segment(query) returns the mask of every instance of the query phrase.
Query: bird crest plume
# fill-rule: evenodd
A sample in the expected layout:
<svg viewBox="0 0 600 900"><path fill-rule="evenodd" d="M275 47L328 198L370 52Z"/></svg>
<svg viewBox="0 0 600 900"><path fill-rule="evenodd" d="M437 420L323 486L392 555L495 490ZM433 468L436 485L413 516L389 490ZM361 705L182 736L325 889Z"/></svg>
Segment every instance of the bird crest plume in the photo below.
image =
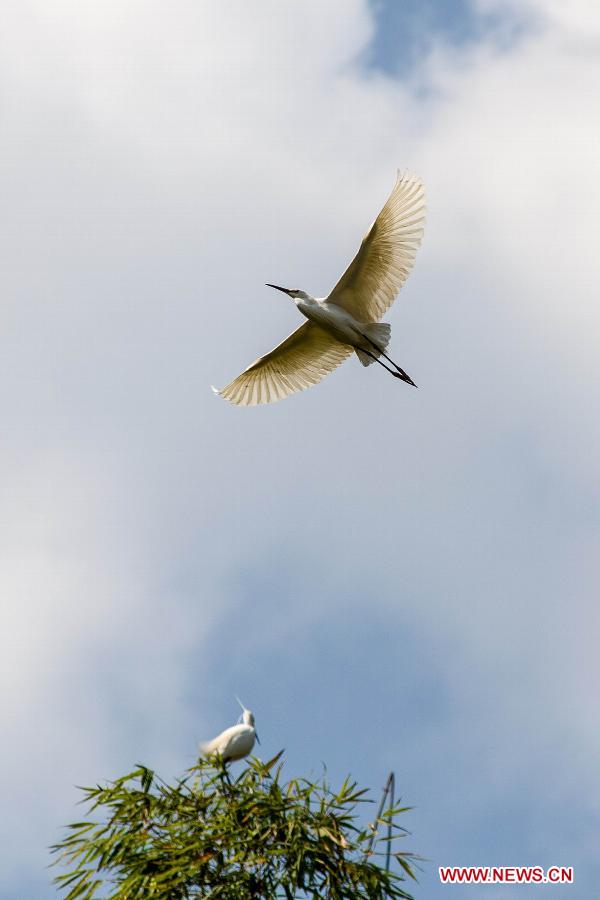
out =
<svg viewBox="0 0 600 900"><path fill-rule="evenodd" d="M244 724L249 725L254 728L255 721L253 712L246 708L240 699L236 695L235 699L236 699L242 710L242 716L240 717Z"/></svg>

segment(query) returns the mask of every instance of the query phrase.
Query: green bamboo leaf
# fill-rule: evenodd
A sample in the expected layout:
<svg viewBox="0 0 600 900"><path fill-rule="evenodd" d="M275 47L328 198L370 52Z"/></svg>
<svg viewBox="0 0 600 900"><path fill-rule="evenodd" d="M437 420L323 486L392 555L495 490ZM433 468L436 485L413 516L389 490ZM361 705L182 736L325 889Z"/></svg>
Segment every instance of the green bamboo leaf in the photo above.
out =
<svg viewBox="0 0 600 900"><path fill-rule="evenodd" d="M186 775L170 785L143 764L112 783L83 791L85 803L99 821L77 820L67 831L65 838L51 849L61 870L55 879L58 889L71 900L101 896L115 900L196 898L297 897L361 898L410 897L401 885L404 878L414 877L412 856L405 854L398 856L396 870L388 872L377 863L381 857L376 848L383 836L376 835L375 847L370 847L374 832L357 817L357 804L374 801L348 776L336 792L326 780L293 779L281 783L282 751L265 763L253 758L232 782L224 765L200 759ZM386 837L380 845L384 848L407 833L393 818L405 813L400 807L378 817L379 826L394 824L390 840Z"/></svg>

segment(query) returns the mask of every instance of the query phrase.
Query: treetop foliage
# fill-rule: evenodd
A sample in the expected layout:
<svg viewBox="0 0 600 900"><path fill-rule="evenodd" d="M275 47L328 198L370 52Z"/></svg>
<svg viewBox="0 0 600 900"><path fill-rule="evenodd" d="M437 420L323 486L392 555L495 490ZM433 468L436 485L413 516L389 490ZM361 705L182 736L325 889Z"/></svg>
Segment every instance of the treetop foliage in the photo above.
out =
<svg viewBox="0 0 600 900"><path fill-rule="evenodd" d="M371 824L359 822L360 805L374 802L348 778L335 792L324 778L315 782L300 777L283 783L281 753L266 763L254 758L233 782L221 760L201 760L172 786L143 765L106 786L82 788L89 816L68 826L66 837L52 848L62 872L54 879L68 900L98 898L128 900L135 898L287 898L350 898L399 898L413 900L405 888L407 876L414 879L414 854L393 851L394 866L381 865L383 857L389 858L387 846L408 833L393 821L408 809L398 806L373 816Z"/></svg>

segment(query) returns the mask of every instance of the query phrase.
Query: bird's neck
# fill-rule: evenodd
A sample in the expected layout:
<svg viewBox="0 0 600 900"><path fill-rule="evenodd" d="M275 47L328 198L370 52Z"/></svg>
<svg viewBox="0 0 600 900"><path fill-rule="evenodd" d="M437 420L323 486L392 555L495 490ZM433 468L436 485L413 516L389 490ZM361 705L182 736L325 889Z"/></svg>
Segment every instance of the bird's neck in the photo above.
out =
<svg viewBox="0 0 600 900"><path fill-rule="evenodd" d="M301 312L305 309L309 309L314 308L318 305L318 300L309 295L304 296L306 297L298 297L294 299L294 301L297 307Z"/></svg>

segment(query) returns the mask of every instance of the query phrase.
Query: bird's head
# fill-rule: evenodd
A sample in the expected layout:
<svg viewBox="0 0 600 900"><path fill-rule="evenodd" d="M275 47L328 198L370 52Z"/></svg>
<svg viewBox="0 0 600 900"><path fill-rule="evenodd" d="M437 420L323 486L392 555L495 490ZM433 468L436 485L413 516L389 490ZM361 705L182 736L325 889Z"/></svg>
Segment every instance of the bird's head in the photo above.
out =
<svg viewBox="0 0 600 900"><path fill-rule="evenodd" d="M301 290L295 289L289 289L272 284L268 283L266 285L287 294L294 300L299 299L309 299L309 295L305 292Z"/></svg>
<svg viewBox="0 0 600 900"><path fill-rule="evenodd" d="M254 713L246 708L237 696L236 699L242 709L242 718L243 724L255 729L255 722ZM258 735L255 730L255 736L258 743L260 744L260 739L259 741Z"/></svg>

